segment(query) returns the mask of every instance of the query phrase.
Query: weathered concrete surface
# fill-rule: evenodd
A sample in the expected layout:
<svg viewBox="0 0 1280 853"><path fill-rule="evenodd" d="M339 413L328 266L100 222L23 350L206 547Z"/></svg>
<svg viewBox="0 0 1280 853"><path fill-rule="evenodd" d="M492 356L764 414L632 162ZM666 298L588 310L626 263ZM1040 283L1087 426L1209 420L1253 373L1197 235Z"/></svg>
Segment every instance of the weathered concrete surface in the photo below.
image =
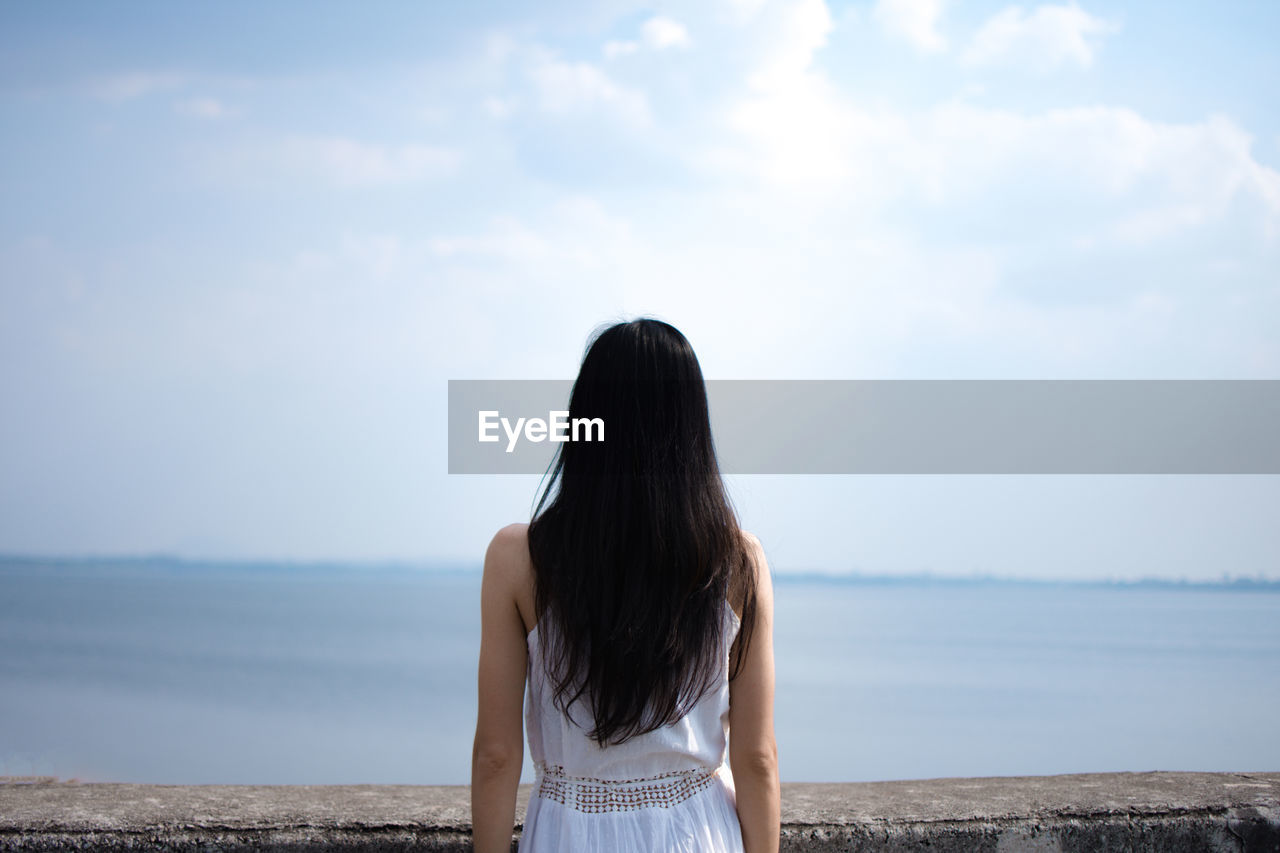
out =
<svg viewBox="0 0 1280 853"><path fill-rule="evenodd" d="M1093 851L1280 851L1280 773L1246 773L1230 774L1153 772L888 782L842 785L793 785L783 787L783 849L815 851Z"/></svg>
<svg viewBox="0 0 1280 853"><path fill-rule="evenodd" d="M783 850L796 851L1170 851L1280 851L1280 773L1176 773L1156 772L840 784L788 784L783 786ZM469 793L465 786L168 786L35 782L0 784L0 850L224 850L315 851L470 850ZM522 787L517 819L521 819L529 790Z"/></svg>

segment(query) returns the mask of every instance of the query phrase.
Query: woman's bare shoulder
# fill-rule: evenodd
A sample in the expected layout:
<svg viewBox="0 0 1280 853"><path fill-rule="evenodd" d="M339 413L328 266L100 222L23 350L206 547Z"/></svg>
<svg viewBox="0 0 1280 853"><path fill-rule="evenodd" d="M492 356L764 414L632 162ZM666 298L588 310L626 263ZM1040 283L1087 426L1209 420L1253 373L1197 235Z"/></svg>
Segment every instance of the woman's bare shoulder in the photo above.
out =
<svg viewBox="0 0 1280 853"><path fill-rule="evenodd" d="M533 583L534 577L533 566L528 545L528 523L512 523L501 528L492 538L485 557L484 572L492 580L505 589L515 602L527 633L534 626Z"/></svg>
<svg viewBox="0 0 1280 853"><path fill-rule="evenodd" d="M754 588L758 600L762 582L768 582L767 562L763 546L758 538L751 532L741 529L739 531L747 559L742 572L735 572L731 580L730 602L736 614L741 619L749 580L754 582L749 585Z"/></svg>
<svg viewBox="0 0 1280 853"><path fill-rule="evenodd" d="M528 523L518 523L509 524L498 530L492 539L491 546L495 545L508 549L527 549L528 535Z"/></svg>

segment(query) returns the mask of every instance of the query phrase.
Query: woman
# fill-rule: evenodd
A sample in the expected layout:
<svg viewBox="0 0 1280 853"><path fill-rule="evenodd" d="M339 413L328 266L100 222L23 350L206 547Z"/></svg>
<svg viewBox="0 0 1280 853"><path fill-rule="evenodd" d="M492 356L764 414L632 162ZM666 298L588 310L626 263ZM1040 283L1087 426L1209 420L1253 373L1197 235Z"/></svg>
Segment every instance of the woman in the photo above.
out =
<svg viewBox="0 0 1280 853"><path fill-rule="evenodd" d="M484 563L478 718L473 752L472 805L475 850L485 853L509 852L523 751L521 717L527 677L526 723L536 776L520 843L522 853L550 851L777 851L779 842L779 790L773 720L772 588L763 552L756 538L740 530L724 490L712 442L705 386L695 353L679 330L658 320L641 319L608 327L590 344L570 399L570 418L601 418L606 440L562 443L548 484L528 525L505 526L491 541Z"/></svg>

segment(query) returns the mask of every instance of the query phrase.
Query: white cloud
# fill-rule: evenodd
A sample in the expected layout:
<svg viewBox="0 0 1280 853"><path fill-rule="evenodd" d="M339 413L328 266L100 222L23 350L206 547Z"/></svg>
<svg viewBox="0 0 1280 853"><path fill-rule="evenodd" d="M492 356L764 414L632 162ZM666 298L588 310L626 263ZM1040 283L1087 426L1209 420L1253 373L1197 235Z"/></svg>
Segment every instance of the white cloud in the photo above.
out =
<svg viewBox="0 0 1280 853"><path fill-rule="evenodd" d="M1095 107L1052 110L1035 116L963 105L948 105L934 110L912 132L937 155L939 187L951 194L984 191L997 183L1031 180L1077 188L1122 211L1124 199L1146 199L1185 210L1174 219L1190 220L1184 206L1193 202L1220 211L1239 193L1251 196L1273 215L1280 214L1280 173L1257 162L1251 152L1253 138L1228 118L1216 117L1193 123L1158 123L1124 107Z"/></svg>
<svg viewBox="0 0 1280 853"><path fill-rule="evenodd" d="M175 111L181 115L196 118L211 120L226 118L232 115L232 111L223 103L217 99L209 97L195 97L177 101L174 106Z"/></svg>
<svg viewBox="0 0 1280 853"><path fill-rule="evenodd" d="M366 269L374 276L380 279L385 279L394 273L403 265L405 253L402 241L397 234L357 234L348 232L344 233L339 245L339 251L341 256L361 268Z"/></svg>
<svg viewBox="0 0 1280 853"><path fill-rule="evenodd" d="M1109 230L1109 236L1120 242L1139 244L1148 243L1167 235L1203 224L1211 217L1212 211L1205 205L1192 202L1184 202L1142 209L1114 223ZM1082 245L1093 247L1102 242L1096 238L1091 239L1086 237Z"/></svg>
<svg viewBox="0 0 1280 853"><path fill-rule="evenodd" d="M603 48L603 52L606 57L611 59L636 53L639 49L640 45L635 41L611 40L606 42Z"/></svg>
<svg viewBox="0 0 1280 853"><path fill-rule="evenodd" d="M309 248L299 249L285 264L269 265L272 275L282 274L289 279L314 280L318 277L355 274L358 280L386 279L406 267L409 254L405 241L398 234L344 231L336 241L323 249ZM267 274L264 267L258 273Z"/></svg>
<svg viewBox="0 0 1280 853"><path fill-rule="evenodd" d="M442 258L462 258L468 256L488 256L513 261L543 261L553 254L553 246L537 232L512 217L495 217L488 231L480 234L438 235L429 239L427 246L429 253Z"/></svg>
<svg viewBox="0 0 1280 853"><path fill-rule="evenodd" d="M707 175L754 181L757 190L782 192L865 212L872 217L888 203L922 203L931 209L958 204L1014 227L1031 228L1045 217L1089 239L1150 241L1223 220L1235 199L1248 199L1268 234L1280 225L1280 173L1254 159L1251 137L1231 120L1217 116L1200 122L1159 123L1123 107L1086 107L1029 113L951 101L927 109L907 111L849 96L813 64L833 25L822 0L802 0L763 8L752 23L765 38L744 74L750 86L719 110L721 135L704 138L689 154L695 169ZM1070 22L1069 31L1081 35L1111 27L1070 6L1045 7L1019 20ZM1067 46L1057 53L1042 44L1049 55L1073 55Z"/></svg>
<svg viewBox="0 0 1280 853"><path fill-rule="evenodd" d="M834 24L823 0L801 0L773 5L761 11L754 23L763 40L746 75L750 91L726 106L721 114L733 137L724 145L714 144L693 154L697 166L712 173L745 173L759 178L769 185L795 190L826 187L849 178L858 165L848 157L848 140L858 135L859 118L844 107L837 89L812 67L817 53L825 44Z"/></svg>
<svg viewBox="0 0 1280 853"><path fill-rule="evenodd" d="M511 216L496 216L491 219L489 228L479 233L446 235L438 233L427 240L426 247L430 255L443 259L463 260L469 258L493 259L519 264L554 262L571 267L604 268L621 256L633 254L634 246L629 223L611 214L592 197L570 197L564 198L542 211L537 223L530 224Z"/></svg>
<svg viewBox="0 0 1280 853"><path fill-rule="evenodd" d="M1028 14L1021 7L1011 6L999 12L982 25L961 58L963 63L970 66L992 66L1007 65L1044 70L1066 64L1087 68L1093 63L1102 38L1119 30L1118 25L1090 14L1073 3L1063 5L1041 5Z"/></svg>
<svg viewBox="0 0 1280 853"><path fill-rule="evenodd" d="M494 96L490 96L483 99L481 106L486 114L495 119L504 119L513 113L513 105L509 100Z"/></svg>
<svg viewBox="0 0 1280 853"><path fill-rule="evenodd" d="M739 25L748 22L758 14L768 0L724 0L724 6L730 19Z"/></svg>
<svg viewBox="0 0 1280 853"><path fill-rule="evenodd" d="M647 46L657 50L661 50L673 47L687 47L690 43L690 38L684 25L670 18L663 16L656 16L646 20L641 29L642 37Z"/></svg>
<svg viewBox="0 0 1280 853"><path fill-rule="evenodd" d="M760 22L769 34L769 39L748 79L752 88L763 93L779 93L791 87L803 84L817 51L824 46L833 26L829 11L823 0L800 0L791 3L775 5L768 10L774 13Z"/></svg>
<svg viewBox="0 0 1280 853"><path fill-rule="evenodd" d="M660 51L672 48L688 48L692 43L685 26L676 20L660 15L647 19L641 27L640 40L611 40L605 43L602 51L607 58L612 59L637 53L642 46L651 50Z"/></svg>
<svg viewBox="0 0 1280 853"><path fill-rule="evenodd" d="M460 159L458 152L444 147L412 144L404 145L377 145L339 137L329 138L305 138L296 140L287 147L301 162L311 164L330 174L338 183L354 186L368 186L419 181L426 178L438 177L453 171Z"/></svg>
<svg viewBox="0 0 1280 853"><path fill-rule="evenodd" d="M884 30L911 43L918 49L925 52L941 52L947 48L947 40L937 29L943 6L943 0L878 0L871 15Z"/></svg>
<svg viewBox="0 0 1280 853"><path fill-rule="evenodd" d="M526 72L535 90L539 107L544 111L555 114L567 114L578 110L604 107L630 123L647 124L649 120L649 106L644 93L621 86L595 65L582 61L566 61L542 47L532 50Z"/></svg>
<svg viewBox="0 0 1280 853"><path fill-rule="evenodd" d="M252 143L213 155L233 172L256 183L282 176L300 177L344 188L367 188L412 183L443 177L454 172L461 160L460 152L447 147L417 144L377 144L345 137L311 136L295 135Z"/></svg>
<svg viewBox="0 0 1280 853"><path fill-rule="evenodd" d="M825 80L813 78L801 80L787 87L743 100L728 112L728 124L747 144L746 149L720 149L712 152L707 162L709 167L744 171L777 188L792 190L833 190L846 185L868 164L855 153L873 138L889 132L896 138L900 136L897 128L880 126L855 111L837 106L838 96Z"/></svg>
<svg viewBox="0 0 1280 853"><path fill-rule="evenodd" d="M190 80L187 74L169 71L140 71L112 74L93 79L89 84L89 91L97 98L108 101L121 101L130 100L158 92L171 91L182 87Z"/></svg>
<svg viewBox="0 0 1280 853"><path fill-rule="evenodd" d="M807 65L792 41L781 52L798 56L787 74L778 74L774 58L764 58L776 87L745 94L722 114L727 134L696 153L695 166L710 174L746 176L761 188L814 196L873 213L891 202L923 203L930 208L967 205L966 219L976 212L1014 228L1031 229L1049 220L1067 232L1092 241L1148 242L1224 220L1237 198L1252 206L1266 234L1280 229L1280 173L1254 159L1251 137L1231 120L1220 117L1190 123L1159 123L1121 106L1049 110L1034 115L953 101L917 112L870 106L843 94L829 79Z"/></svg>

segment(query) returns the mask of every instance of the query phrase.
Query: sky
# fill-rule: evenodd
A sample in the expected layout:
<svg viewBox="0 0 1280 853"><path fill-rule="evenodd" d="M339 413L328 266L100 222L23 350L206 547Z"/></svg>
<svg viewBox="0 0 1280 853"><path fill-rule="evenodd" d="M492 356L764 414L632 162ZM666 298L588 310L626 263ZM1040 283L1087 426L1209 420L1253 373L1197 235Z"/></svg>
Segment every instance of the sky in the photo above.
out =
<svg viewBox="0 0 1280 853"><path fill-rule="evenodd" d="M74 556L152 554L225 559L479 561L494 530L529 517L539 478L446 475L447 380L573 378L593 328L644 314L668 320L689 336L709 379L1280 379L1280 52L1280 5L1270 3L735 0L681 3L231 3L3 3L0 14L0 553ZM774 570L1073 578L1280 576L1280 484L1275 476L743 477L728 480L742 522L762 539Z"/></svg>

